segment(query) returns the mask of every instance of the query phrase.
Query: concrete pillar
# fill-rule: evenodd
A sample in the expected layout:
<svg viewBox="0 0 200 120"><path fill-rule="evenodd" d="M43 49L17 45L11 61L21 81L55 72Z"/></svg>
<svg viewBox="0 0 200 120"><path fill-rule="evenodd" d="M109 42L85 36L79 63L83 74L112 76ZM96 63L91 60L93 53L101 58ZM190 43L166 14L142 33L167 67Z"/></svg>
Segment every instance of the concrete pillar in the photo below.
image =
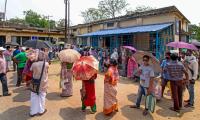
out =
<svg viewBox="0 0 200 120"><path fill-rule="evenodd" d="M91 37L87 37L87 46L90 46L91 45L90 38Z"/></svg>
<svg viewBox="0 0 200 120"><path fill-rule="evenodd" d="M22 47L22 36L20 36L20 44Z"/></svg>
<svg viewBox="0 0 200 120"><path fill-rule="evenodd" d="M9 42L11 42L11 35L7 34L9 35L6 35L6 43Z"/></svg>

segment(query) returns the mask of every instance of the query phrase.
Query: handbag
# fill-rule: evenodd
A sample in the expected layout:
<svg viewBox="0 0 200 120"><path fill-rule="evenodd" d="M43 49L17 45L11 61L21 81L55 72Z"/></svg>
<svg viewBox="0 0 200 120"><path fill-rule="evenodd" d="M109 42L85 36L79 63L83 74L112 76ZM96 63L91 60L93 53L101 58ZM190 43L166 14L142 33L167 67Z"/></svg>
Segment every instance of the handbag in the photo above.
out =
<svg viewBox="0 0 200 120"><path fill-rule="evenodd" d="M145 104L145 108L149 110L150 112L154 113L156 104L156 99L154 95L151 94L146 96Z"/></svg>
<svg viewBox="0 0 200 120"><path fill-rule="evenodd" d="M41 74L39 79L32 78L30 86L30 90L35 93L38 94L39 94L40 85L43 74L44 69L45 65L45 59L42 67L42 69Z"/></svg>

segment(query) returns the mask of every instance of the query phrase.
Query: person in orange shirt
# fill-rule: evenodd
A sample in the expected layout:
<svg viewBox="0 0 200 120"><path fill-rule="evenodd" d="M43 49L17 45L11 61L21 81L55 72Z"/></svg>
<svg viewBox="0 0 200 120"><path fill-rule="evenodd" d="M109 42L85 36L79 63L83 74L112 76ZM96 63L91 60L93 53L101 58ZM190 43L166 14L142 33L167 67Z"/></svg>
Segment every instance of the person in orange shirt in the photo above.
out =
<svg viewBox="0 0 200 120"><path fill-rule="evenodd" d="M104 106L103 111L105 115L109 115L113 112L116 111L117 113L118 109L117 90L117 83L119 79L119 73L117 67L117 61L113 59L111 59L110 62L109 68L106 74L105 73L104 86Z"/></svg>

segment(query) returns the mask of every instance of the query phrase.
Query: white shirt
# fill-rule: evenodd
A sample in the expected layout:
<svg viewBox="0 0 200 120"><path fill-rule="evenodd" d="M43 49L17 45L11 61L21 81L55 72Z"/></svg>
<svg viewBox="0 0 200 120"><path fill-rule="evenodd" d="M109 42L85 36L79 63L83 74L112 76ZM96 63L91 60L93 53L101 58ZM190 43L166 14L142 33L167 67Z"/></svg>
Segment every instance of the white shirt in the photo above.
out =
<svg viewBox="0 0 200 120"><path fill-rule="evenodd" d="M152 67L151 66L147 66L141 65L140 68L141 72L142 70L140 77L140 85L144 87L148 88L150 83L150 78L153 77L154 77L154 71Z"/></svg>

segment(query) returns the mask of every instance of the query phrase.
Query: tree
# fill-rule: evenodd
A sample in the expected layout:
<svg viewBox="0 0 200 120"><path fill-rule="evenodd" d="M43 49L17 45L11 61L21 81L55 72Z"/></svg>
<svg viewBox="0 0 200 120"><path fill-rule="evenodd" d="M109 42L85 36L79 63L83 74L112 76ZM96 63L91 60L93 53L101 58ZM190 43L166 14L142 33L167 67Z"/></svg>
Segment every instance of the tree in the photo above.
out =
<svg viewBox="0 0 200 120"><path fill-rule="evenodd" d="M26 24L25 20L17 17L16 18L12 18L9 20L8 21L8 22L18 24Z"/></svg>
<svg viewBox="0 0 200 120"><path fill-rule="evenodd" d="M56 27L62 28L65 27L65 19L60 19L60 20L56 22ZM71 19L70 22L70 26L72 26L73 25Z"/></svg>
<svg viewBox="0 0 200 120"><path fill-rule="evenodd" d="M110 18L113 18L119 15L125 10L128 5L129 4L125 1L127 0L103 0L99 2L98 7L99 8L90 8L82 12L81 11L81 15L84 19L85 24L86 23L98 20Z"/></svg>
<svg viewBox="0 0 200 120"><path fill-rule="evenodd" d="M40 15L35 12L31 10L27 10L29 11L24 11L25 19L25 21L29 24L31 25L29 26L36 27L47 27L48 25L44 22L46 21L42 21L46 19L42 19L41 15Z"/></svg>
<svg viewBox="0 0 200 120"><path fill-rule="evenodd" d="M136 10L130 10L132 9L126 10L126 13L127 15L139 12L142 12L151 10L156 9L149 6L146 6L142 5L144 6L138 6L134 9Z"/></svg>
<svg viewBox="0 0 200 120"><path fill-rule="evenodd" d="M81 12L81 15L84 19L84 23L88 23L94 21L95 21L107 18L105 15L106 14L102 14L104 13L98 9L94 8L90 8L88 9L83 12Z"/></svg>
<svg viewBox="0 0 200 120"><path fill-rule="evenodd" d="M109 18L114 18L122 13L123 9L124 11L129 4L125 1L127 0L103 0L99 2L98 7L101 12L102 10L102 14L103 13Z"/></svg>
<svg viewBox="0 0 200 120"><path fill-rule="evenodd" d="M194 39L199 40L200 42L200 26L193 25L189 25L189 31L191 34L191 38Z"/></svg>
<svg viewBox="0 0 200 120"><path fill-rule="evenodd" d="M49 21L50 27L50 29L55 29L56 27L56 21L52 20Z"/></svg>
<svg viewBox="0 0 200 120"><path fill-rule="evenodd" d="M48 28L50 27L51 29L55 28L56 24L57 23L53 20L49 20L49 18L47 16L41 15L31 10L27 10L29 11L24 11L25 18L25 22L29 24L29 25L33 27Z"/></svg>
<svg viewBox="0 0 200 120"><path fill-rule="evenodd" d="M60 19L56 24L56 26L61 28L64 27L65 27L65 19Z"/></svg>

